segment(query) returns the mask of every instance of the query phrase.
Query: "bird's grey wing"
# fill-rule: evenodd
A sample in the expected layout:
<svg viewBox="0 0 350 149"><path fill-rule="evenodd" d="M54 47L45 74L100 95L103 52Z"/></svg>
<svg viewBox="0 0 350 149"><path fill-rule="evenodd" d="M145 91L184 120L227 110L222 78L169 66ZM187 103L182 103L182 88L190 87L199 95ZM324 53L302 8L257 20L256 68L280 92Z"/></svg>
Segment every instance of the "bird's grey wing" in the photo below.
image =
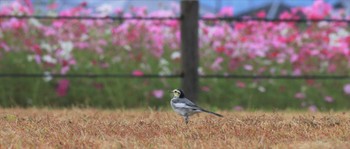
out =
<svg viewBox="0 0 350 149"><path fill-rule="evenodd" d="M179 99L174 99L173 102L174 105L180 108L191 108L202 109L199 107L194 103L188 99L186 98L177 98Z"/></svg>

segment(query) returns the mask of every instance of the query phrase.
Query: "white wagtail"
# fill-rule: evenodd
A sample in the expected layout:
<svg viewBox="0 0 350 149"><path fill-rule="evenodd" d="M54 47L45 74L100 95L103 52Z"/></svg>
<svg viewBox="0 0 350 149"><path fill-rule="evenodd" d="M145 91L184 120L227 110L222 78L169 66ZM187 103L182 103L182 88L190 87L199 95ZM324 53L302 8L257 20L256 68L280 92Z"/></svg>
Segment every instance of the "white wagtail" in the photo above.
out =
<svg viewBox="0 0 350 149"><path fill-rule="evenodd" d="M173 97L170 102L171 104L172 109L180 115L183 116L186 124L188 123L189 116L193 115L193 114L201 112L205 112L211 114L221 117L223 117L222 115L206 110L198 106L185 97L184 92L180 89L175 89L172 91Z"/></svg>

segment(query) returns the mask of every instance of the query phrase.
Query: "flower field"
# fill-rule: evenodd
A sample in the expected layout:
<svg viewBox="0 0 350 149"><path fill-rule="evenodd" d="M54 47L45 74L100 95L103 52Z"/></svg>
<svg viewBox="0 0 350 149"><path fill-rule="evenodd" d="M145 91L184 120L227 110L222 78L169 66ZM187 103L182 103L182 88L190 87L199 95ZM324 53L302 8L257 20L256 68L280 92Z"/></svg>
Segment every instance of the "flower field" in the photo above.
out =
<svg viewBox="0 0 350 149"><path fill-rule="evenodd" d="M94 20L90 19L38 19L0 18L0 73L34 73L45 74L45 78L1 78L0 91L0 105L5 107L16 106L43 106L122 107L133 107L148 106L160 108L168 103L167 91L180 86L179 79L144 79L96 78L92 79L76 78L53 78L51 74L127 74L138 76L145 74L154 74L165 75L181 73L180 62L180 20L126 20L116 21L105 19ZM250 21L236 22L232 21L208 21L200 20L199 27L200 67L198 71L201 75L212 74L269 75L290 75L294 76L307 75L349 75L350 61L349 43L350 37L348 24L344 22L330 22L326 21L297 23L298 22L272 22ZM321 80L309 79L305 80L261 79L201 79L200 84L201 93L199 102L204 105L210 105L213 109L218 108L242 110L247 109L303 109L313 111L335 109L346 109L350 107L350 80ZM57 11L57 7L54 3L47 6L47 14L53 16L67 17L76 16L85 16L104 17L108 15L126 17L179 17L179 5L174 5L169 9L150 12L144 7L132 7L127 13L118 8L101 7L95 10L88 8L86 2L69 9ZM313 5L306 7L298 7L282 13L279 19L349 19L342 10L333 10L331 6L321 0L316 0ZM19 2L15 2L1 7L0 15L33 15L37 13L33 7ZM204 14L203 18L234 16L233 8L225 7L217 14ZM255 17L260 18L265 18L267 12L258 12Z"/></svg>
<svg viewBox="0 0 350 149"><path fill-rule="evenodd" d="M181 117L170 111L132 110L107 110L85 109L25 109L0 109L0 125L3 127L0 130L0 147L3 148L306 148L310 149L329 148L349 148L350 144L350 124L348 112L327 113L293 112L238 112L218 111L225 116L220 118L205 114L191 117L189 125L185 125Z"/></svg>

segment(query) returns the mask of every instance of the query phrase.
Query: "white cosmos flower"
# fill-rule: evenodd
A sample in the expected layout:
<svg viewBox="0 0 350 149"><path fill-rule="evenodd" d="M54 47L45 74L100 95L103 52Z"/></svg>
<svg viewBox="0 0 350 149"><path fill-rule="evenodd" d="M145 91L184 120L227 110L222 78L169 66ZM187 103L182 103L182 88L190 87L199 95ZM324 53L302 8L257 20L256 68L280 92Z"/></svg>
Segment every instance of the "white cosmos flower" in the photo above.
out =
<svg viewBox="0 0 350 149"><path fill-rule="evenodd" d="M90 38L89 37L88 35L84 33L84 34L81 35L80 39L81 41L85 41Z"/></svg>
<svg viewBox="0 0 350 149"><path fill-rule="evenodd" d="M203 68L202 67L198 67L198 69L197 70L199 75L204 75L205 74Z"/></svg>
<svg viewBox="0 0 350 149"><path fill-rule="evenodd" d="M37 19L31 18L29 19L29 23L36 27L41 27L42 25Z"/></svg>
<svg viewBox="0 0 350 149"><path fill-rule="evenodd" d="M131 51L131 47L128 45L124 45L123 48L127 51Z"/></svg>
<svg viewBox="0 0 350 149"><path fill-rule="evenodd" d="M161 59L160 60L159 64L162 68L162 66L166 66L170 63L168 61L163 58Z"/></svg>
<svg viewBox="0 0 350 149"><path fill-rule="evenodd" d="M42 58L44 62L53 63L51 64L56 64L57 62L57 60L50 55L44 55Z"/></svg>
<svg viewBox="0 0 350 149"><path fill-rule="evenodd" d="M266 90L265 87L261 86L260 87L259 85L258 90L263 93L267 91Z"/></svg>
<svg viewBox="0 0 350 149"><path fill-rule="evenodd" d="M52 80L53 78L50 72L46 71L44 73L44 78L43 78L45 82L48 82Z"/></svg>
<svg viewBox="0 0 350 149"><path fill-rule="evenodd" d="M319 28L327 27L329 24L327 21L322 21L317 24Z"/></svg>
<svg viewBox="0 0 350 149"><path fill-rule="evenodd" d="M40 47L43 49L47 50L49 52L53 52L53 47L51 47L51 45L47 43L43 42L41 42Z"/></svg>
<svg viewBox="0 0 350 149"><path fill-rule="evenodd" d="M106 16L112 12L113 10L112 6L107 4L102 4L101 6L97 7L97 11L100 15L105 16Z"/></svg>
<svg viewBox="0 0 350 149"><path fill-rule="evenodd" d="M27 58L28 61L31 62L34 60L34 56L32 55L28 55Z"/></svg>
<svg viewBox="0 0 350 149"><path fill-rule="evenodd" d="M333 33L329 35L330 40L329 43L331 46L339 46L340 44L339 39L346 37L349 35L349 32L346 30L342 28L340 29L338 29L336 33Z"/></svg>
<svg viewBox="0 0 350 149"><path fill-rule="evenodd" d="M171 54L171 59L179 59L181 57L181 53L178 51L176 51Z"/></svg>
<svg viewBox="0 0 350 149"><path fill-rule="evenodd" d="M161 60L160 58L159 65L160 69L161 67L161 71L158 73L161 75L167 75L171 74L171 72L169 68L168 69L169 62L166 60L162 58Z"/></svg>
<svg viewBox="0 0 350 149"><path fill-rule="evenodd" d="M62 58L67 60L68 59L71 57L71 53L73 49L73 43L69 41L67 42L62 41L61 40L60 45L62 49L62 53L61 51L60 55Z"/></svg>

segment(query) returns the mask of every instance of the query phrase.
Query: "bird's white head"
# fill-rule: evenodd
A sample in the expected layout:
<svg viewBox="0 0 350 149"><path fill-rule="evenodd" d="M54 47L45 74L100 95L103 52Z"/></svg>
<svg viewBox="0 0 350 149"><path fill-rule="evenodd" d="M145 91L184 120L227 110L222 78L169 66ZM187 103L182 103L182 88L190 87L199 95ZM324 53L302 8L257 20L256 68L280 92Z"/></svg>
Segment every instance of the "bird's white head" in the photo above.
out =
<svg viewBox="0 0 350 149"><path fill-rule="evenodd" d="M172 93L174 98L184 98L184 94L182 90L180 89L176 89L172 90L171 94Z"/></svg>

